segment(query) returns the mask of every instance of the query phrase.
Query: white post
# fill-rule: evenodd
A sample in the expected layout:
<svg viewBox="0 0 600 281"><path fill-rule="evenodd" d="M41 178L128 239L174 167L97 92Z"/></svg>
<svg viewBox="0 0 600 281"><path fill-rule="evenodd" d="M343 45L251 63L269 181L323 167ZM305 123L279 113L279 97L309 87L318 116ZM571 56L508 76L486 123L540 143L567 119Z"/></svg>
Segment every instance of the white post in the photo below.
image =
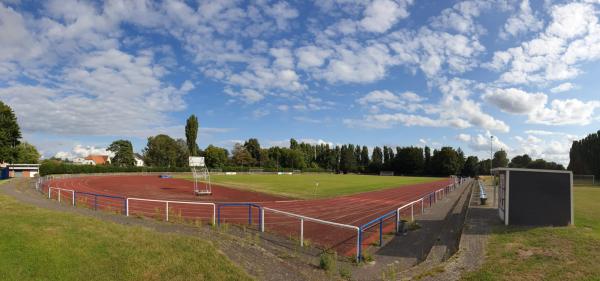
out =
<svg viewBox="0 0 600 281"><path fill-rule="evenodd" d="M75 206L75 192L73 189L72 194L72 205Z"/></svg>
<svg viewBox="0 0 600 281"><path fill-rule="evenodd" d="M166 221L170 220L169 219L169 203L167 200L166 205Z"/></svg>
<svg viewBox="0 0 600 281"><path fill-rule="evenodd" d="M300 221L301 222L300 229L300 242L302 248L303 246L303 234L304 226L303 228L304 224L304 219L301 218Z"/></svg>
<svg viewBox="0 0 600 281"><path fill-rule="evenodd" d="M129 198L127 198L126 201L126 215L128 218L129 214L129 207L130 201L129 203Z"/></svg>
<svg viewBox="0 0 600 281"><path fill-rule="evenodd" d="M49 187L48 190L48 199L52 198L51 197L51 191L52 187Z"/></svg>
<svg viewBox="0 0 600 281"><path fill-rule="evenodd" d="M264 232L265 230L265 219L264 214L265 212L264 207L261 212L261 220L262 224L261 227L261 232Z"/></svg>
<svg viewBox="0 0 600 281"><path fill-rule="evenodd" d="M61 202L61 189L58 189L58 202Z"/></svg>
<svg viewBox="0 0 600 281"><path fill-rule="evenodd" d="M425 214L424 213L424 201L422 197L421 199L421 204L422 210L421 215Z"/></svg>
<svg viewBox="0 0 600 281"><path fill-rule="evenodd" d="M411 204L411 221L414 222L414 204Z"/></svg>

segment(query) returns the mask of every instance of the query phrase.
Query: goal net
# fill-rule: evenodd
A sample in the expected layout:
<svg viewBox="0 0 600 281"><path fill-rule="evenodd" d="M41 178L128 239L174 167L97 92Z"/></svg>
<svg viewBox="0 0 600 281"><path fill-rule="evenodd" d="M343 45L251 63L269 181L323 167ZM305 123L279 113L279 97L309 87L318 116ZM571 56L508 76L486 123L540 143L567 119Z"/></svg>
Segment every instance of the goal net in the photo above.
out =
<svg viewBox="0 0 600 281"><path fill-rule="evenodd" d="M380 176L394 176L394 172L392 171L380 171Z"/></svg>
<svg viewBox="0 0 600 281"><path fill-rule="evenodd" d="M248 173L251 174L260 174L264 172L265 171L261 168L252 168L251 170L250 168Z"/></svg>
<svg viewBox="0 0 600 281"><path fill-rule="evenodd" d="M595 177L594 175L573 175L573 184L576 185L594 185L596 184Z"/></svg>
<svg viewBox="0 0 600 281"><path fill-rule="evenodd" d="M194 180L194 195L208 195L212 194L210 178L210 173L205 164L204 157L189 157L189 164Z"/></svg>

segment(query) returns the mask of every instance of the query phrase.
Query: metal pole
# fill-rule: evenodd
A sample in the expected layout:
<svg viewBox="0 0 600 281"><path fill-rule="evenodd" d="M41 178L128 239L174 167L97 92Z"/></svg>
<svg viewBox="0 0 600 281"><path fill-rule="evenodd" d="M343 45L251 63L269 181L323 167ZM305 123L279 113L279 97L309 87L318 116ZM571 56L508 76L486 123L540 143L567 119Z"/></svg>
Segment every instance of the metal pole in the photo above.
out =
<svg viewBox="0 0 600 281"><path fill-rule="evenodd" d="M252 207L253 206L249 205L248 210L248 224L251 225L252 223Z"/></svg>
<svg viewBox="0 0 600 281"><path fill-rule="evenodd" d="M300 221L301 225L300 223L300 244L302 248L304 244L303 241L304 225L304 219L301 218Z"/></svg>
<svg viewBox="0 0 600 281"><path fill-rule="evenodd" d="M411 221L414 222L414 204L411 204Z"/></svg>
<svg viewBox="0 0 600 281"><path fill-rule="evenodd" d="M59 189L58 192L58 201L60 204L61 200L61 189Z"/></svg>
<svg viewBox="0 0 600 281"><path fill-rule="evenodd" d="M72 205L75 206L75 191L72 191Z"/></svg>
<svg viewBox="0 0 600 281"><path fill-rule="evenodd" d="M261 208L261 232L264 232L265 230L265 226L264 213L264 209Z"/></svg>
<svg viewBox="0 0 600 281"><path fill-rule="evenodd" d="M379 230L379 245L381 248L382 244L383 228L383 219L380 219Z"/></svg>
<svg viewBox="0 0 600 281"><path fill-rule="evenodd" d="M166 205L166 221L169 221L169 203L167 200Z"/></svg>
<svg viewBox="0 0 600 281"><path fill-rule="evenodd" d="M492 176L493 160L492 162L493 156L493 144L494 136L490 136L491 140L490 145L490 176Z"/></svg>

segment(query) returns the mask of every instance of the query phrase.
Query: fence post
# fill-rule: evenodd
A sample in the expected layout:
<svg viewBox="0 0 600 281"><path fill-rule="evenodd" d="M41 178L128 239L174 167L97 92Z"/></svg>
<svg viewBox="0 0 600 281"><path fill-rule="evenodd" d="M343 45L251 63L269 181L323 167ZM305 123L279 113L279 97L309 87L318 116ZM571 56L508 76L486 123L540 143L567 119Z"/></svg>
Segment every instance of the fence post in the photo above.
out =
<svg viewBox="0 0 600 281"><path fill-rule="evenodd" d="M49 187L48 190L48 199L51 199L51 191L52 187Z"/></svg>
<svg viewBox="0 0 600 281"><path fill-rule="evenodd" d="M129 198L126 198L126 202L125 206L126 212L126 216L129 216L129 206L128 202Z"/></svg>
<svg viewBox="0 0 600 281"><path fill-rule="evenodd" d="M265 212L263 207L262 209L261 207L261 232L264 232L265 230L265 225L264 212Z"/></svg>
<svg viewBox="0 0 600 281"><path fill-rule="evenodd" d="M411 204L411 222L414 222L414 204Z"/></svg>
<svg viewBox="0 0 600 281"><path fill-rule="evenodd" d="M304 245L303 241L304 225L304 219L301 218L300 221L300 244L302 248Z"/></svg>
<svg viewBox="0 0 600 281"><path fill-rule="evenodd" d="M220 216L221 206L220 204L217 208L217 225L220 226Z"/></svg>
<svg viewBox="0 0 600 281"><path fill-rule="evenodd" d="M383 219L380 219L379 230L379 245L381 248L382 244L383 230Z"/></svg>
<svg viewBox="0 0 600 281"><path fill-rule="evenodd" d="M358 237L357 254L357 262L360 262L362 255L362 228L359 228L358 233Z"/></svg>
<svg viewBox="0 0 600 281"><path fill-rule="evenodd" d="M263 209L264 208L260 207L257 209L259 210L258 217L258 225L261 230L262 228L262 217Z"/></svg>
<svg viewBox="0 0 600 281"><path fill-rule="evenodd" d="M252 223L252 205L249 205L248 208L248 224L251 225Z"/></svg>
<svg viewBox="0 0 600 281"><path fill-rule="evenodd" d="M72 191L72 205L75 206L75 191Z"/></svg>
<svg viewBox="0 0 600 281"><path fill-rule="evenodd" d="M60 204L61 200L61 189L58 189L58 201Z"/></svg>
<svg viewBox="0 0 600 281"><path fill-rule="evenodd" d="M169 203L167 200L166 205L166 220L168 223L169 217Z"/></svg>
<svg viewBox="0 0 600 281"><path fill-rule="evenodd" d="M396 210L395 223L395 231L393 231L397 234L398 233L399 219L400 218L399 213L399 209Z"/></svg>
<svg viewBox="0 0 600 281"><path fill-rule="evenodd" d="M73 192L73 206L76 206L76 201L77 203L76 198L76 193L78 192L74 191Z"/></svg>
<svg viewBox="0 0 600 281"><path fill-rule="evenodd" d="M94 209L96 212L97 208L97 195L94 195Z"/></svg>

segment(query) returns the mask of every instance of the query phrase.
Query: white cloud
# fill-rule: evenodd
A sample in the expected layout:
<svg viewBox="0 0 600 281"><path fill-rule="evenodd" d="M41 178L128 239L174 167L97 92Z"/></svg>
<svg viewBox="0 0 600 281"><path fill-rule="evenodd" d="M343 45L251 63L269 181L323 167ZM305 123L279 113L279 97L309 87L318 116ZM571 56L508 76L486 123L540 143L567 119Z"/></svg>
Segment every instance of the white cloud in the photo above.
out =
<svg viewBox="0 0 600 281"><path fill-rule="evenodd" d="M489 136L485 136L481 134L478 134L474 136L467 134L461 133L455 138L464 143L466 143L469 148L476 152L489 152L492 148L494 151L499 150L503 150L509 152L511 151L510 147L503 142L497 137L494 137L492 145L492 140Z"/></svg>
<svg viewBox="0 0 600 281"><path fill-rule="evenodd" d="M388 30L400 19L408 17L409 13L407 10L408 6L412 3L412 0L402 0L398 1L388 0L374 0L369 4L364 12L364 18L360 21L360 25L366 30L370 32L376 32L381 33Z"/></svg>
<svg viewBox="0 0 600 281"><path fill-rule="evenodd" d="M72 160L76 158L82 158L86 157L90 155L106 155L110 157L114 157L114 153L106 150L106 148L91 146L85 146L80 144L76 144L71 151L60 151L55 154L54 157L64 159Z"/></svg>
<svg viewBox="0 0 600 281"><path fill-rule="evenodd" d="M575 87L576 86L569 82L567 82L559 85L550 89L550 90L552 93L556 93L565 92L575 88Z"/></svg>
<svg viewBox="0 0 600 281"><path fill-rule="evenodd" d="M503 51L496 51L492 60L486 66L497 71L506 70L499 78L499 82L513 84L526 84L533 83L544 84L548 82L564 80L573 78L581 74L580 63L598 60L600 56L600 26L598 22L596 6L583 3L568 3L570 4L552 6L551 11L552 19L544 31L532 40L523 43L519 46Z"/></svg>
<svg viewBox="0 0 600 281"><path fill-rule="evenodd" d="M543 27L543 21L537 18L532 11L528 0L523 0L520 5L518 13L508 18L502 29L500 33L501 38L507 39L511 36L517 36L531 32L540 31Z"/></svg>
<svg viewBox="0 0 600 281"><path fill-rule="evenodd" d="M484 100L493 104L505 112L517 114L527 114L545 106L548 97L542 93L528 93L519 89L512 88L504 89L497 88L488 90L488 92L482 96Z"/></svg>
<svg viewBox="0 0 600 281"><path fill-rule="evenodd" d="M600 101L595 101L585 102L575 99L567 99L565 100L553 100L551 103L549 108L540 109L531 113L527 122L530 123L550 125L588 125L593 119L595 110L600 107Z"/></svg>

